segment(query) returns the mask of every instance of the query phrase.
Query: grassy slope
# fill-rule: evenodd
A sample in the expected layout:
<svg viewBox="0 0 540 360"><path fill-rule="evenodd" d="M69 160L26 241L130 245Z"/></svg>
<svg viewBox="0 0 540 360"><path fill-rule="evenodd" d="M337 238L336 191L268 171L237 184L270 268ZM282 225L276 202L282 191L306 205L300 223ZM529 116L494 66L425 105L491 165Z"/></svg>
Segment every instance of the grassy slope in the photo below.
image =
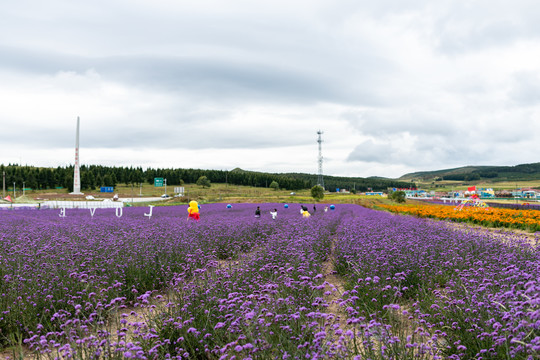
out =
<svg viewBox="0 0 540 360"><path fill-rule="evenodd" d="M449 175L466 174L480 174L484 180L485 177L480 173L485 172L497 173L497 177L490 177L489 180L494 182L509 181L525 181L540 180L540 163L533 163L529 164L521 164L513 166L468 166L457 168L429 171L423 171L406 174L396 180L410 181L413 180L432 181L437 177L444 177Z"/></svg>
<svg viewBox="0 0 540 360"><path fill-rule="evenodd" d="M194 184L185 184L185 198L172 198L164 202L170 204L186 203L190 200L196 200L203 203L215 202L232 203L259 203L266 202L289 203L303 203L310 204L314 203L309 190L300 190L291 195L291 191L266 188L220 184L213 183L210 188L202 188ZM158 188L148 184L143 184L142 188L123 185L118 185L115 192L121 197L129 198L148 197L158 197L164 193L165 187ZM480 187L511 190L516 188L529 187L540 188L540 180L535 181L507 182L479 182L475 185ZM470 185L455 181L444 181L440 182L427 182L418 184L421 189L440 191L464 190ZM73 199L64 188L63 190L50 190L26 191L26 199L32 201L36 199ZM348 194L327 193L321 203L358 203L364 199L374 198L360 195ZM92 191L84 190L85 195L93 195L96 199L111 198L114 193L101 193L96 190ZM173 196L174 186L167 186L167 195ZM17 194L18 199L21 194ZM83 195L80 199L84 199Z"/></svg>
<svg viewBox="0 0 540 360"><path fill-rule="evenodd" d="M303 203L310 204L314 203L314 199L311 197L310 190L302 190L296 191L291 196L291 191L285 190L275 190L268 188L253 187L213 183L210 188L203 188L194 184L188 184L184 185L186 195L182 198L174 198L174 186L167 186L167 192L172 198L165 202L170 204L181 203L185 203L192 199L201 202L246 203L276 202L281 203ZM123 185L118 185L115 190L115 193L102 193L96 190L92 191L84 190L85 195L92 195L97 199L110 198L115 194L125 198L152 197L158 197L165 193L165 187L158 188L148 184L143 184L142 188ZM52 198L60 200L63 199L74 199L69 195L67 189L62 190L49 190L27 191L26 198L33 199L45 199ZM320 203L354 203L363 197L359 195L331 193L326 195ZM80 199L84 199L84 196L79 196ZM17 193L17 198L21 195Z"/></svg>

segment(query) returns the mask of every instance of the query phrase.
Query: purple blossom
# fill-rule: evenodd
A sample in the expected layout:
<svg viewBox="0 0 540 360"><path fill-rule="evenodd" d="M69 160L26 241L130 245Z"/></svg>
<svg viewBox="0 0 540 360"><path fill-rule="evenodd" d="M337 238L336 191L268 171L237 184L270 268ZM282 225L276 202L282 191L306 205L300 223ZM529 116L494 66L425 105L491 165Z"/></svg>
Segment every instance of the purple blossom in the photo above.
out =
<svg viewBox="0 0 540 360"><path fill-rule="evenodd" d="M57 213L44 211L5 213L0 218L0 257L4 284L15 291L1 291L4 308L0 320L25 331L23 340L32 350L45 356L56 349L72 356L80 353L141 358L231 358L241 352L255 358L366 358L351 346L355 340L374 358L388 358L393 349L436 359L444 349L449 358L495 357L501 349L507 349L510 357L520 359L537 356L540 340L537 334L540 306L540 264L538 252L518 236L505 235L505 242L482 230L457 230L446 223L392 215L351 205L341 205L333 212L316 214L306 221L293 212L282 211L278 222L262 217L256 221L252 217L253 204L236 204L233 212L223 210L219 204L204 204L200 223L185 222L185 206L155 208L152 219L144 218L144 208L126 208L122 219L104 210L96 213L90 222L88 211L71 211L66 218L58 218ZM328 256L335 260L335 274L347 283L347 291L326 291ZM411 330L399 335L393 322L402 313ZM286 341L287 353L278 341ZM260 204L272 209L279 204Z"/></svg>

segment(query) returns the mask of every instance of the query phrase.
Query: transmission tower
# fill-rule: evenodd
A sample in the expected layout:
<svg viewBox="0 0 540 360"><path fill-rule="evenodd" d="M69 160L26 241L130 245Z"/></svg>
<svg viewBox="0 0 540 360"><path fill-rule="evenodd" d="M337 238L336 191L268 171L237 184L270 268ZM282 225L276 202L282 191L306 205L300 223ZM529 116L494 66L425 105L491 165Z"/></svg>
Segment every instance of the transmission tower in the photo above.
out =
<svg viewBox="0 0 540 360"><path fill-rule="evenodd" d="M318 178L317 182L324 190L323 170L322 166L323 166L322 145L323 139L322 141L322 136L323 132L319 130L317 133L318 135L318 141L317 139L318 146Z"/></svg>

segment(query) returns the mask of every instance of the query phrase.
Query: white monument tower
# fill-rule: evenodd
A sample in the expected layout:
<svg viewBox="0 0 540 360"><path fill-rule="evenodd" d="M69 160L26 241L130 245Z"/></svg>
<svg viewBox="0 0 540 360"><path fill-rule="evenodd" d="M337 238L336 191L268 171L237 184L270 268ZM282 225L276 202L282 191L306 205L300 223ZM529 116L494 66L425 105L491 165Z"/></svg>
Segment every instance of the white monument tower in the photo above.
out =
<svg viewBox="0 0 540 360"><path fill-rule="evenodd" d="M323 132L320 130L317 132L318 136L318 141L317 139L319 155L318 156L318 175L317 184L323 188L324 189L323 168L322 144L322 141L323 143L322 136Z"/></svg>
<svg viewBox="0 0 540 360"><path fill-rule="evenodd" d="M81 190L80 180L79 159L79 136L80 120L78 116L77 118L76 136L75 153L74 178L73 188L73 192L69 194L79 195L82 195Z"/></svg>

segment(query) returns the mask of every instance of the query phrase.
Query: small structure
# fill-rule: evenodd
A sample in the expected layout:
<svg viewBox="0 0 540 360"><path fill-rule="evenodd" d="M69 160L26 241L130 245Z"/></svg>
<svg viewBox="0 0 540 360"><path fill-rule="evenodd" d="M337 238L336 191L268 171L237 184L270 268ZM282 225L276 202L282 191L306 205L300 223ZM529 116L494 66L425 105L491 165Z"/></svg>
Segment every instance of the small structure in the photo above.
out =
<svg viewBox="0 0 540 360"><path fill-rule="evenodd" d="M511 192L513 198L519 198L536 199L540 198L540 193L535 190L536 189L528 188L522 188Z"/></svg>
<svg viewBox="0 0 540 360"><path fill-rule="evenodd" d="M365 195L370 196L383 196L383 192L376 192L372 191L370 192L366 192Z"/></svg>
<svg viewBox="0 0 540 360"><path fill-rule="evenodd" d="M485 188L477 190L477 192L481 198L493 198L495 197L495 193L493 189L492 188L488 188L486 189Z"/></svg>
<svg viewBox="0 0 540 360"><path fill-rule="evenodd" d="M536 199L540 197L540 194L533 190L527 190L522 192L522 196L523 198L532 199Z"/></svg>
<svg viewBox="0 0 540 360"><path fill-rule="evenodd" d="M427 192L425 190L413 189L408 189L404 190L401 190L405 192L407 198L409 198L422 197L422 198L427 196Z"/></svg>

